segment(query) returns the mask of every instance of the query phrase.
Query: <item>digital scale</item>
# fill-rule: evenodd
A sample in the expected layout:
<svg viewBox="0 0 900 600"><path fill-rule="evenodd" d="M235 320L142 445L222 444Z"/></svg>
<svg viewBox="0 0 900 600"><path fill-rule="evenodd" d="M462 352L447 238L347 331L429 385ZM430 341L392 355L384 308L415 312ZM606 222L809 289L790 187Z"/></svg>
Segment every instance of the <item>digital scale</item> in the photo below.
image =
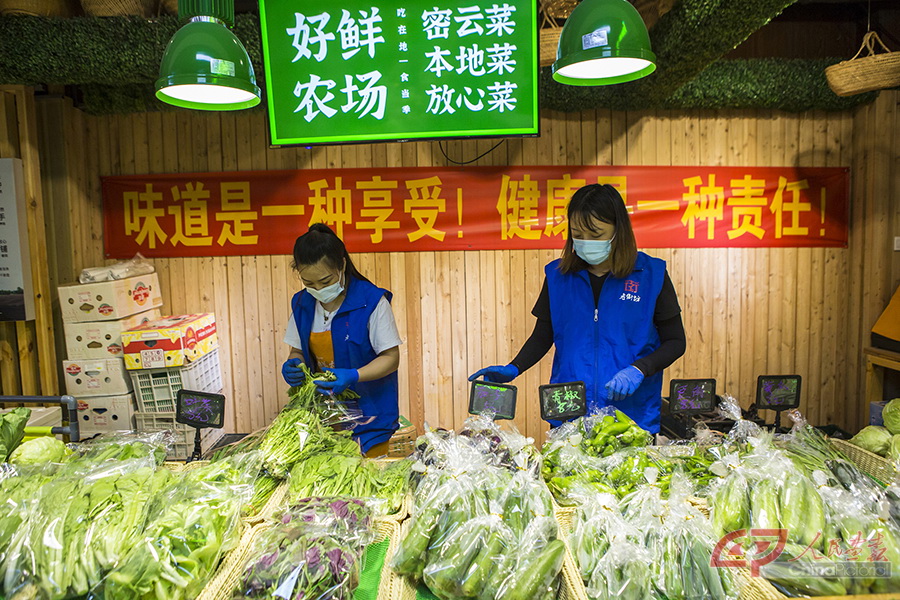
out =
<svg viewBox="0 0 900 600"><path fill-rule="evenodd" d="M194 449L187 462L198 460L202 457L201 434L201 429L208 428L220 429L224 426L225 396L221 394L182 389L176 393L176 422L190 426L195 428Z"/></svg>
<svg viewBox="0 0 900 600"><path fill-rule="evenodd" d="M542 419L564 421L585 415L587 410L585 384L579 381L544 385L539 387L540 410ZM513 385L489 382L482 380L474 380L471 385L468 412L472 414L493 413L495 420L510 420L515 417L517 396L517 387Z"/></svg>

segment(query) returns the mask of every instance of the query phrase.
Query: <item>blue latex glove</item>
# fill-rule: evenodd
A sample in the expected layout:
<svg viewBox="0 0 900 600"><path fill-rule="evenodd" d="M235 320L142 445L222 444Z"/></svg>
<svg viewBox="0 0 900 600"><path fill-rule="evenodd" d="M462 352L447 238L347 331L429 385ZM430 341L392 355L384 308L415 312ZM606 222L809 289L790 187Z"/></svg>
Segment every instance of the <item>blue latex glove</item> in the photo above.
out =
<svg viewBox="0 0 900 600"><path fill-rule="evenodd" d="M489 382L498 383L507 383L516 378L519 374L518 368L512 364L505 365L507 366L497 365L488 367L481 369L469 377L469 381L474 381L475 379L482 378Z"/></svg>
<svg viewBox="0 0 900 600"><path fill-rule="evenodd" d="M334 381L316 381L317 392L324 394L339 394L345 391L349 387L360 380L358 370L354 369L326 369L324 371L332 373L337 377Z"/></svg>
<svg viewBox="0 0 900 600"><path fill-rule="evenodd" d="M608 400L615 402L620 401L633 394L638 388L644 379L644 375L637 367L629 366L617 373L605 386L607 390Z"/></svg>
<svg viewBox="0 0 900 600"><path fill-rule="evenodd" d="M282 368L282 374L285 381L291 386L300 386L305 382L306 376L301 368L302 363L302 359L298 358L292 358L284 362Z"/></svg>

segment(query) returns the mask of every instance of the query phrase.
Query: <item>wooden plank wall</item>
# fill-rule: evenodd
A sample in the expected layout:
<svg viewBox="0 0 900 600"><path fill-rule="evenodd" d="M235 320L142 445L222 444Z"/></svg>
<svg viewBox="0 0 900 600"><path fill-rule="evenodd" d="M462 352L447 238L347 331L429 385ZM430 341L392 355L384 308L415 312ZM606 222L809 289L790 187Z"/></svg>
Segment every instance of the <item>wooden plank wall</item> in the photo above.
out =
<svg viewBox="0 0 900 600"><path fill-rule="evenodd" d="M870 326L889 298L891 254L886 249L891 231L880 219L898 206L888 163L897 161L896 128L881 125L895 119L896 91L855 113L740 111L542 113L541 138L508 140L475 165L614 165L853 166L851 249L676 249L651 251L667 261L683 308L688 340L688 353L666 372L669 377L717 377L721 388L749 405L758 374L797 372L805 378L802 410L814 424L832 422L853 430L862 421L860 351ZM182 112L98 117L84 116L62 99L48 99L41 112L49 162L62 169L48 174L56 214L57 282L73 281L80 268L103 263L99 176L108 174L306 168L443 166L449 164L434 141L317 148L269 149L263 112L206 114ZM556 251L499 251L361 254L353 257L363 273L395 293L394 309L403 339L401 366L401 411L416 422L457 428L465 417L467 375L482 366L511 360L534 326L530 311L543 280L543 266L557 255ZM227 395L234 400L230 428L248 432L266 424L286 400L279 368L287 353L282 338L290 297L300 285L285 255L157 260L166 313L213 310L218 318ZM518 380L522 395L516 425L529 436L540 437L545 430L535 400L538 385L549 380L550 356ZM473 159L495 143L488 141L445 141L446 154L457 160Z"/></svg>
<svg viewBox="0 0 900 600"><path fill-rule="evenodd" d="M0 323L0 392L4 395L57 395L59 388L59 381L55 368L57 361L52 303L54 295L50 288L43 193L34 97L31 89L20 86L0 86L0 158L20 158L23 163L23 183L27 213L18 217L26 220L31 264L35 319L31 321Z"/></svg>

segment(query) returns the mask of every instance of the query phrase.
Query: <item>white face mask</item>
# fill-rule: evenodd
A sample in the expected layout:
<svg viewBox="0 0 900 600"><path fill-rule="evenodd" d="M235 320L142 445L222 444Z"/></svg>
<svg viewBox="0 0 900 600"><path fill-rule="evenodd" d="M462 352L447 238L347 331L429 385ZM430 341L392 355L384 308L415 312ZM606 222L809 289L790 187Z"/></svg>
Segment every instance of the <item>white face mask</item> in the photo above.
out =
<svg viewBox="0 0 900 600"><path fill-rule="evenodd" d="M338 282L317 290L312 288L307 288L307 291L317 300L323 304L329 303L336 299L344 290L344 286L339 279Z"/></svg>
<svg viewBox="0 0 900 600"><path fill-rule="evenodd" d="M573 239L574 250L577 255L590 265L598 265L607 260L611 252L611 244L612 240L587 240Z"/></svg>

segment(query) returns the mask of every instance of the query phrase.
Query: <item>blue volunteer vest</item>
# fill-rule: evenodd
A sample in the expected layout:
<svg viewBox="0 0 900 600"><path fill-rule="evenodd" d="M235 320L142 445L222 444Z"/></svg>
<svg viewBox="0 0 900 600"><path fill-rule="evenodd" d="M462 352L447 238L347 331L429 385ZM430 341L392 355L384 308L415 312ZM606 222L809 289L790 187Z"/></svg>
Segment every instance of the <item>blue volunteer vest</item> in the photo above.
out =
<svg viewBox="0 0 900 600"><path fill-rule="evenodd" d="M351 278L344 300L333 319L331 332L336 368L346 368L359 369L374 360L377 355L370 342L368 324L371 316L382 297L392 298L391 293L367 281ZM358 382L350 387L360 396L359 405L362 412L366 417L374 417L370 423L359 425L353 430L353 437L360 443L363 452L380 443L387 441L398 428L399 411L398 398L398 376L397 371L376 381ZM304 361L309 366L313 365L309 342L315 311L316 300L304 290L293 295L292 310L301 340Z"/></svg>
<svg viewBox="0 0 900 600"><path fill-rule="evenodd" d="M554 337L555 352L550 383L585 381L589 412L611 404L632 418L643 428L653 433L658 433L661 404L662 371L646 378L633 395L618 403L608 402L605 385L618 371L631 365L634 361L655 351L660 345L659 335L653 321L657 298L662 288L666 267L665 262L639 252L634 269L626 278L616 278L609 274L602 288L599 303L595 305L588 272L584 270L566 275L559 270L559 258L545 267Z"/></svg>

